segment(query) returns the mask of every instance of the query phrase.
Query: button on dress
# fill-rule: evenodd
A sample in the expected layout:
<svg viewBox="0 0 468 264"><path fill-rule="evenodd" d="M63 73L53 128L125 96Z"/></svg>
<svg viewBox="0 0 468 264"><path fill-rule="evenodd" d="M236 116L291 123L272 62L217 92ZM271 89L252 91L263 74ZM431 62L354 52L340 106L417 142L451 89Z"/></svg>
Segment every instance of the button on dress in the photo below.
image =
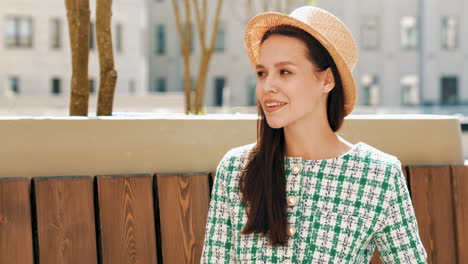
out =
<svg viewBox="0 0 468 264"><path fill-rule="evenodd" d="M358 142L347 153L335 158L319 160L308 160L298 157L285 157L285 165L287 208L288 213L287 242L286 246L269 246L268 235L254 234L244 235L240 233L247 221L246 208L241 204L238 184L241 171L247 160L247 156L254 143L232 149L225 154L217 167L211 197L202 254L200 263L260 263L264 264L285 263L369 263L377 246L383 263L427 263L427 253L421 241L413 207L400 162L397 157L383 152L363 142Z"/></svg>

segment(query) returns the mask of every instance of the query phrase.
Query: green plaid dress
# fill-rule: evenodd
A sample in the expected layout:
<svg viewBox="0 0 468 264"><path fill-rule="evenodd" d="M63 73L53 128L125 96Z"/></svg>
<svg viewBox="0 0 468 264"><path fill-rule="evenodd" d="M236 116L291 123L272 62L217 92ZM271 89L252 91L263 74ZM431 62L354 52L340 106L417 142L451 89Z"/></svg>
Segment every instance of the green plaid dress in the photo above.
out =
<svg viewBox="0 0 468 264"><path fill-rule="evenodd" d="M247 220L245 209L240 202L239 191L237 185L242 167L245 165L248 152L255 143L235 148L227 152L218 165L211 195L211 199L202 254L201 263L285 263L370 263L376 246L384 263L426 263L427 254L421 241L412 203L400 162L396 157L381 151L363 142L358 142L350 151L336 158L320 160L308 160L298 157L285 157L285 164L287 183L289 237L287 245L274 247L267 244L268 237L257 234L241 235L240 233Z"/></svg>

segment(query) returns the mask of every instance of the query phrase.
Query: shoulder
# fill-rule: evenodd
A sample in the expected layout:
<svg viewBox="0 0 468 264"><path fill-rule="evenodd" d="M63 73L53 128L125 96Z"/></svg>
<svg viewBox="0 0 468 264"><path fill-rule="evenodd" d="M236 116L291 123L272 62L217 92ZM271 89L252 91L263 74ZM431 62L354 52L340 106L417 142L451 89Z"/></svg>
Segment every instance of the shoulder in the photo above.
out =
<svg viewBox="0 0 468 264"><path fill-rule="evenodd" d="M375 180L380 182L380 187L382 191L388 191L388 199L394 198L397 190L403 188L406 183L406 178L403 172L402 164L398 157L394 155L385 152L379 149L368 144L364 143L362 147L361 157L366 163L364 167L367 168L367 178Z"/></svg>
<svg viewBox="0 0 468 264"><path fill-rule="evenodd" d="M225 153L221 161L234 161L232 160L242 161L247 157L250 151L256 144L256 142L255 142L253 143L252 143L236 147L229 150Z"/></svg>
<svg viewBox="0 0 468 264"><path fill-rule="evenodd" d="M402 170L402 164L398 157L389 153L383 151L375 147L365 143L360 143L362 144L356 160L361 163L359 167L365 177L369 180L371 180L380 187L382 191L389 191L390 196L393 196L392 192L394 192L396 184L403 181L405 177Z"/></svg>
<svg viewBox="0 0 468 264"><path fill-rule="evenodd" d="M236 170L241 169L247 159L248 155L250 151L256 144L256 142L236 147L231 149L226 152L219 163L218 168L219 169L220 167L224 167L224 169Z"/></svg>
<svg viewBox="0 0 468 264"><path fill-rule="evenodd" d="M361 142L361 147L358 153L361 161L371 164L370 165L383 167L396 168L401 167L401 163L397 156L388 153L383 151L375 147L364 142Z"/></svg>

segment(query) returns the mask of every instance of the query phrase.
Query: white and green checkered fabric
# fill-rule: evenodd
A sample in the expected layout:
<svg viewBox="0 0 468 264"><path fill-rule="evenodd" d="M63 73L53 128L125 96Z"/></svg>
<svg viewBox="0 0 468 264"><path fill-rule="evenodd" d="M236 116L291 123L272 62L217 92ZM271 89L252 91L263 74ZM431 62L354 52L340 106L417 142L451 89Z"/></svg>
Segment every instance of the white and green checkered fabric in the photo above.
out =
<svg viewBox="0 0 468 264"><path fill-rule="evenodd" d="M240 202L239 191L237 186L241 170L246 162L246 156L255 143L232 149L226 153L217 168L213 187L202 254L201 263L261 263L265 264L282 263L370 263L376 246L384 263L426 263L427 254L421 241L412 203L400 161L396 157L381 151L363 142L358 142L351 150L339 157L321 160L308 160L298 157L285 157L285 164L287 184L287 196L297 198L297 202L288 206L288 224L296 230L288 240L287 245L274 247L267 244L268 237L257 234L241 235L240 233L247 220L245 209Z"/></svg>

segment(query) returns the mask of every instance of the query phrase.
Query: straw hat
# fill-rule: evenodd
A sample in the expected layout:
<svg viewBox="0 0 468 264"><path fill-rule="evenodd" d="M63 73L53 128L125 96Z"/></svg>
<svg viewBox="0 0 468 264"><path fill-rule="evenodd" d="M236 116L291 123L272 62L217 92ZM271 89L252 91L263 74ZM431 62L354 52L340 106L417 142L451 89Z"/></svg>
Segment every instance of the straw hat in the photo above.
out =
<svg viewBox="0 0 468 264"><path fill-rule="evenodd" d="M280 25L288 25L295 26L304 30L314 37L325 47L332 57L338 69L342 82L345 98L345 116L350 114L354 108L356 101L356 85L352 73L358 59L357 46L355 41L352 35L344 23L334 15L323 9L313 6L305 6L295 9L290 15L274 12L266 12L255 16L248 22L245 32L245 44L251 64L255 68L258 59L261 39L266 31L275 26Z"/></svg>

